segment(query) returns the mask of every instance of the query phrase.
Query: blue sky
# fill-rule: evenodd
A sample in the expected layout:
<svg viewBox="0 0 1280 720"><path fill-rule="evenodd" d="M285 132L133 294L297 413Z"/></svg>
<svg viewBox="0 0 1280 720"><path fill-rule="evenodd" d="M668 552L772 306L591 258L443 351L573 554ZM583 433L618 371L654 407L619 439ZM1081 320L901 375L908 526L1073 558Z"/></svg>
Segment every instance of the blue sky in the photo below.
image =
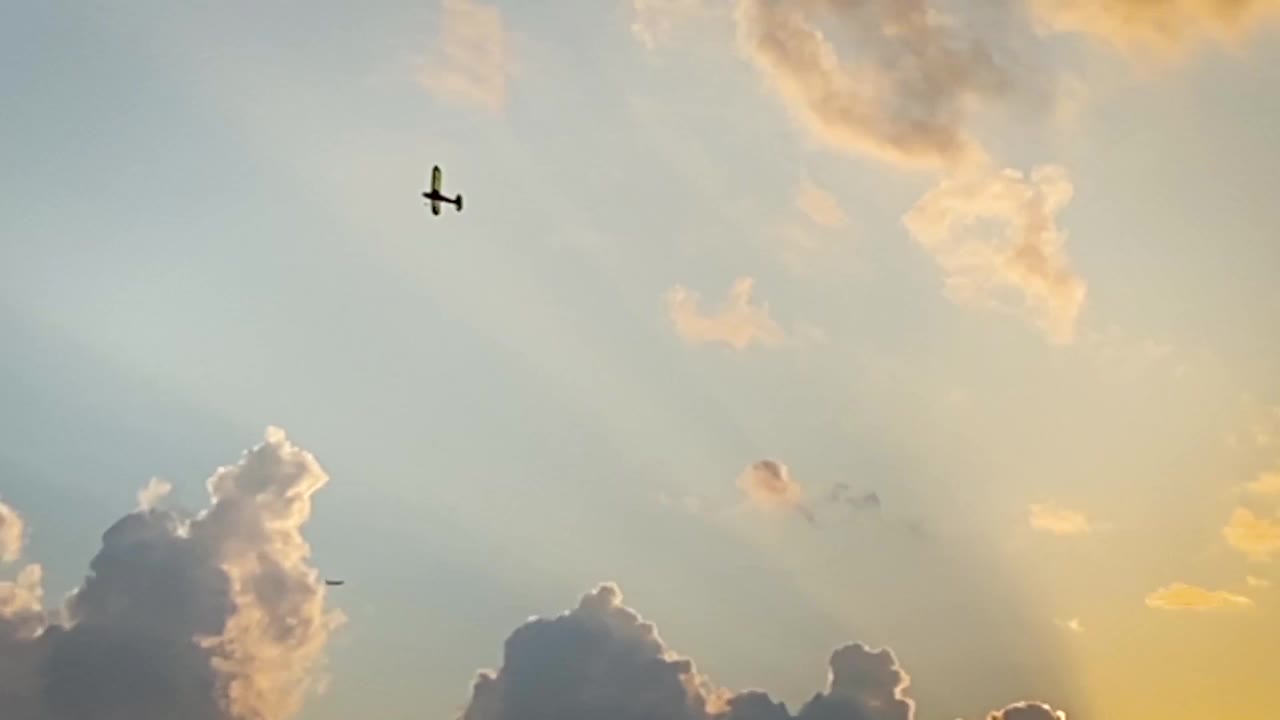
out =
<svg viewBox="0 0 1280 720"><path fill-rule="evenodd" d="M1106 32L1032 37L1033 100L982 98L983 112L965 125L1000 167L1063 166L1074 193L1053 222L1087 294L1070 343L1053 343L1028 311L997 312L947 295L942 261L913 238L902 218L940 180L932 168L907 168L827 143L742 48L728 5L658 4L673 29L651 48L634 37L632 4L570 1L555 6L461 3L488 10L463 65L487 101L475 103L423 78L449 67L445 47L462 30L436 2L227 4L216 8L51 3L14 9L0 32L0 132L8 140L0 186L0 497L22 513L31 532L23 556L42 565L51 602L78 585L108 528L153 475L173 482L175 502L202 508L205 478L280 425L330 473L306 530L316 566L350 581L327 599L350 617L327 645L329 686L301 718L442 716L464 707L474 670L499 664L503 639L531 614L558 614L598 582L618 581L629 605L657 623L666 642L727 688L765 687L794 706L823 688L828 654L851 639L895 648L925 717L971 717L1020 698L1044 699L1085 718L1149 712L1187 719L1226 706L1241 720L1262 720L1280 699L1272 683L1240 669L1270 661L1264 638L1279 628L1274 598L1243 583L1273 569L1224 542L1222 529L1238 505L1274 518L1274 502L1240 497L1239 488L1280 461L1279 208L1279 44L1265 23L1233 55L1214 41L1166 64L1118 53ZM872 520L821 505L818 527L749 504L734 481L760 458L780 459L814 504L838 481L882 497L882 515ZM682 335L664 300L674 286L689 289L709 323L740 277L786 340L741 347ZM1142 600L1175 581L1251 597L1246 612L1162 613ZM416 198L436 162L467 210L432 218ZM1089 517L1089 533L1035 532L1027 508L1046 502ZM1041 99L1065 76L1088 90L1070 119ZM822 225L796 201L807 184L839 204L841 219ZM1145 664L1153 652L1171 658L1160 672Z"/></svg>

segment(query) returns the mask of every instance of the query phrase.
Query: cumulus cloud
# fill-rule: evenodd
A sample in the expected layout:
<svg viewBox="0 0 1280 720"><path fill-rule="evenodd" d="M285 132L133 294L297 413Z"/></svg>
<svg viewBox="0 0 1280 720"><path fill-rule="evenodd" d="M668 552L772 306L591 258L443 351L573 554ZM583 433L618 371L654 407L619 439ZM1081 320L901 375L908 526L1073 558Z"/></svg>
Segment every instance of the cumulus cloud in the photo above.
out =
<svg viewBox="0 0 1280 720"><path fill-rule="evenodd" d="M1084 33L1128 51L1153 52L1168 58L1208 39L1231 45L1243 40L1249 31L1261 23L1280 17L1280 0L1033 0L1032 6L1043 28L1058 32Z"/></svg>
<svg viewBox="0 0 1280 720"><path fill-rule="evenodd" d="M1256 560L1263 561L1269 560L1272 554L1280 552L1280 523L1258 516L1248 508L1236 508L1222 532L1224 537L1232 547Z"/></svg>
<svg viewBox="0 0 1280 720"><path fill-rule="evenodd" d="M342 618L326 609L323 583L309 561L310 548L300 531L311 515L312 497L329 479L313 456L289 442L283 431L271 427L264 442L244 454L238 463L220 468L207 482L211 505L194 515L153 508L148 502L107 529L85 580L56 612L43 610L40 566L24 568L16 583L0 584L0 705L7 720L67 720L90 717L106 720L281 720L296 716L319 671L326 639Z"/></svg>
<svg viewBox="0 0 1280 720"><path fill-rule="evenodd" d="M987 720L1066 720L1066 712L1056 711L1046 704L1030 702L1024 702L1008 707L1003 710L989 715Z"/></svg>
<svg viewBox="0 0 1280 720"><path fill-rule="evenodd" d="M1165 610L1198 610L1239 609L1251 607L1254 602L1248 598L1225 591L1211 591L1204 588L1177 582L1150 593L1145 600L1147 607Z"/></svg>
<svg viewBox="0 0 1280 720"><path fill-rule="evenodd" d="M787 335L772 318L767 303L757 305L752 302L754 279L750 277L739 277L729 291L728 300L715 313L703 313L700 295L679 285L666 292L665 299L669 318L673 322L676 332L687 341L697 343L724 343L740 351L754 344L769 346L782 342Z"/></svg>
<svg viewBox="0 0 1280 720"><path fill-rule="evenodd" d="M759 507L767 509L779 508L792 509L798 512L811 523L817 522L815 516L803 503L804 492L800 485L791 478L789 468L784 464L774 460L765 459L754 463L739 476L738 484L751 502Z"/></svg>
<svg viewBox="0 0 1280 720"><path fill-rule="evenodd" d="M23 518L11 507L0 501L0 563L9 563L16 562L21 556L25 540L25 524Z"/></svg>
<svg viewBox="0 0 1280 720"><path fill-rule="evenodd" d="M1031 504L1029 508L1028 523L1033 529L1058 535L1071 535L1091 533L1092 527L1087 517L1081 513L1051 504Z"/></svg>
<svg viewBox="0 0 1280 720"><path fill-rule="evenodd" d="M797 120L815 136L832 147L908 167L954 168L986 156L967 126L982 100L1003 93L1009 81L988 48L962 31L958 24L921 0L866 0L862 2L738 0L735 14L740 47ZM854 53L842 57L831 37L838 34L848 37Z"/></svg>
<svg viewBox="0 0 1280 720"><path fill-rule="evenodd" d="M925 196L904 216L903 222L916 241L937 261L946 274L946 293L956 302L979 305L1024 314L1055 344L1073 343L1087 288L1085 281L1073 270L1065 252L1066 233L1057 226L1057 215L1073 197L1073 187L1064 168L1056 166L1039 166L1029 176L1012 169L946 178ZM1001 305L1003 294L1020 298L1012 305Z"/></svg>
<svg viewBox="0 0 1280 720"><path fill-rule="evenodd" d="M519 628L505 641L501 668L479 673L461 720L535 720L561 718L584 720L614 720L618 718L681 720L914 720L915 702L906 695L910 680L889 648L876 650L857 643L838 648L830 657L827 689L814 695L796 714L759 689L738 693L714 686L691 661L666 647L654 625L623 604L620 589L614 584L603 584L582 597L576 608L553 618L534 618ZM1033 720L1034 715L1005 715L1006 720ZM1065 716L1050 714L1045 719L1065 720Z"/></svg>
<svg viewBox="0 0 1280 720"><path fill-rule="evenodd" d="M806 180L800 187L797 192L795 201L798 208L813 222L818 225L829 228L840 228L848 224L848 219L837 199L824 189L810 180Z"/></svg>
<svg viewBox="0 0 1280 720"><path fill-rule="evenodd" d="M508 79L514 73L511 46L501 9L475 0L442 0L440 20L441 25L435 50L422 64L419 80L427 90L448 101L487 111L498 112L506 105Z"/></svg>

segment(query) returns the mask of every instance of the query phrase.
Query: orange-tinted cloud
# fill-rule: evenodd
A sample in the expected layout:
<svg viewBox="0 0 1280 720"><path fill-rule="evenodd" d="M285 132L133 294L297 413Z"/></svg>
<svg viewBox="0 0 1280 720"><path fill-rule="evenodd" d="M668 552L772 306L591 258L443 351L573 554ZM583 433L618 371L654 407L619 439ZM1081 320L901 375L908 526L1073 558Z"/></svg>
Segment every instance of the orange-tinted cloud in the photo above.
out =
<svg viewBox="0 0 1280 720"><path fill-rule="evenodd" d="M1256 480L1246 485L1246 489L1253 494L1262 495L1280 495L1280 471L1272 471L1259 474Z"/></svg>
<svg viewBox="0 0 1280 720"><path fill-rule="evenodd" d="M728 300L715 312L707 314L700 307L701 299L698 294L681 286L673 287L665 296L668 314L678 334L687 341L695 343L723 343L741 351L752 345L775 345L783 341L786 336L782 329L772 318L767 304L752 304L754 281L751 277L741 277L735 281L729 292Z"/></svg>
<svg viewBox="0 0 1280 720"><path fill-rule="evenodd" d="M824 189L811 181L805 181L796 193L796 205L814 224L829 228L840 228L848 224L848 218L836 198Z"/></svg>
<svg viewBox="0 0 1280 720"><path fill-rule="evenodd" d="M1200 587L1177 582L1150 593L1145 600L1147 606L1156 609L1178 611L1191 610L1196 611L1230 609L1243 609L1252 607L1254 603L1251 599L1225 591L1211 591Z"/></svg>
<svg viewBox="0 0 1280 720"><path fill-rule="evenodd" d="M1222 530L1223 536L1232 547L1256 560L1263 561L1269 560L1272 554L1280 553L1280 522L1258 516L1252 511L1246 508L1237 508L1233 513L1228 523Z"/></svg>
<svg viewBox="0 0 1280 720"><path fill-rule="evenodd" d="M783 508L797 511L811 523L817 522L814 515L803 503L804 493L800 485L791 478L789 469L785 464L772 460L761 460L748 467L739 478L738 483L751 502L761 508Z"/></svg>
<svg viewBox="0 0 1280 720"><path fill-rule="evenodd" d="M0 501L0 563L9 563L16 562L21 555L25 539L25 524L22 517L11 507Z"/></svg>
<svg viewBox="0 0 1280 720"><path fill-rule="evenodd" d="M446 101L497 113L505 107L508 91L508 80L514 71L511 44L500 9L476 0L442 0L440 20L441 25L434 51L424 60L418 78L426 89Z"/></svg>
<svg viewBox="0 0 1280 720"><path fill-rule="evenodd" d="M1012 169L949 177L924 196L902 219L909 232L946 272L946 292L954 301L1026 315L1051 342L1062 344L1073 343L1088 289L1084 280L1073 270L1065 251L1066 233L1057 226L1057 215L1073 197L1074 188L1064 169L1057 166L1036 167L1029 176ZM1009 293L1021 299L1018 303L1004 300Z"/></svg>
<svg viewBox="0 0 1280 720"><path fill-rule="evenodd" d="M985 152L968 128L972 115L983 99L1002 93L1008 81L989 50L974 38L966 37L938 11L917 0L867 0L855 3L760 0L738 0L735 14L739 45L792 115L820 141L841 150L912 168L954 168L985 157ZM835 34L852 34L848 55L842 55L829 37Z"/></svg>
<svg viewBox="0 0 1280 720"><path fill-rule="evenodd" d="M1088 34L1127 51L1151 52L1168 57L1209 40L1230 44L1239 43L1256 25L1280 17L1280 0L1032 0L1033 11L1043 25L1052 31Z"/></svg>

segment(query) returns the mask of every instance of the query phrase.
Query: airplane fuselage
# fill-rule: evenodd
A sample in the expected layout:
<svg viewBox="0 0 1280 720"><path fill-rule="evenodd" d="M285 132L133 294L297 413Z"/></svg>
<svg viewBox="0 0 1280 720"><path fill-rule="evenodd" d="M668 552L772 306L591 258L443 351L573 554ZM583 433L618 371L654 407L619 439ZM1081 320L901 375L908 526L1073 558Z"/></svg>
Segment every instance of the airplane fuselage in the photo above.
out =
<svg viewBox="0 0 1280 720"><path fill-rule="evenodd" d="M457 205L461 200L457 197L451 198L440 193L434 192L423 192L422 195L425 199L438 202L442 202Z"/></svg>

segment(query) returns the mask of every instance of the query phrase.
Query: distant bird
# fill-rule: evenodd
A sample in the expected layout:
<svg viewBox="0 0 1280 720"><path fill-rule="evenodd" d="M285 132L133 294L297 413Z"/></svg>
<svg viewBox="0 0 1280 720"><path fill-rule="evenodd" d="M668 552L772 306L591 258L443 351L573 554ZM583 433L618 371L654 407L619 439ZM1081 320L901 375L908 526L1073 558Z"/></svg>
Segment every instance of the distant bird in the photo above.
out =
<svg viewBox="0 0 1280 720"><path fill-rule="evenodd" d="M345 580L333 580L325 579L325 586L341 586L345 584Z"/></svg>

